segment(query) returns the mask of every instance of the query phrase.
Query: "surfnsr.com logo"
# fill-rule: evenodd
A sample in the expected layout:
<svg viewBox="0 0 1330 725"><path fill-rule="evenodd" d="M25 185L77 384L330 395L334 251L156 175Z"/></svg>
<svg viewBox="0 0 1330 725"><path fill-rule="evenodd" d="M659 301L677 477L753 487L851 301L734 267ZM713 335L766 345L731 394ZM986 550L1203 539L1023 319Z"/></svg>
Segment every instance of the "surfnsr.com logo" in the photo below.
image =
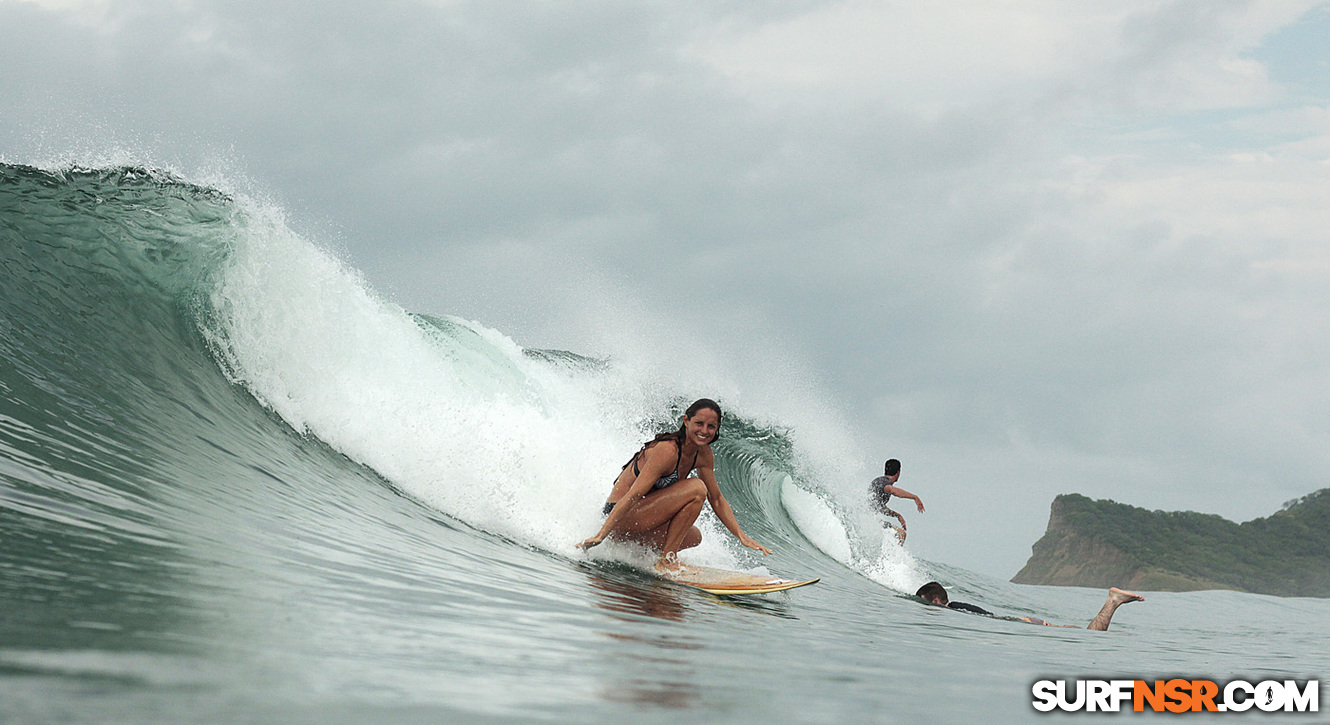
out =
<svg viewBox="0 0 1330 725"><path fill-rule="evenodd" d="M1207 711L1214 712L1244 712L1254 708L1266 712L1318 712L1319 680L1307 680L1301 688L1294 680L1267 680L1255 683L1242 680L1234 680L1222 685L1210 680L1169 679L1150 682L1142 680L1039 680L1032 686L1033 706L1037 711L1044 712L1060 709L1064 711L1116 712L1130 704L1131 711L1142 712L1146 710L1175 713Z"/></svg>

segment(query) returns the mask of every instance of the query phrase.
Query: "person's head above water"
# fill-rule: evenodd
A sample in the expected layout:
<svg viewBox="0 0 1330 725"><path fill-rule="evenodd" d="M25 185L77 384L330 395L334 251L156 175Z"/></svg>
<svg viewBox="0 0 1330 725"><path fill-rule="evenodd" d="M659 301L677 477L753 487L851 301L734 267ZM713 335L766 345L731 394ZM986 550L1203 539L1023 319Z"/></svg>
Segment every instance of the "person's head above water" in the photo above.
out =
<svg viewBox="0 0 1330 725"><path fill-rule="evenodd" d="M949 604L949 599L945 589L938 581L931 581L921 586L917 591L916 595L925 601L931 603L945 606Z"/></svg>
<svg viewBox="0 0 1330 725"><path fill-rule="evenodd" d="M715 401L708 398L702 398L697 400L685 410L683 423L675 435L681 443L688 434L690 425L700 425L702 421L694 421L702 411L707 410L715 412L714 433L708 443L715 443L720 438L720 426L723 415L720 406Z"/></svg>
<svg viewBox="0 0 1330 725"><path fill-rule="evenodd" d="M720 437L722 414L719 404L708 398L702 398L695 401L685 410L682 423L677 430L659 434L651 441L647 445L657 441L672 440L681 446L688 437L690 424L706 428L707 421L697 420L699 413L710 410L715 413L714 432L707 444L715 443Z"/></svg>
<svg viewBox="0 0 1330 725"><path fill-rule="evenodd" d="M899 460L893 458L886 461L884 467L884 475L889 477L899 475L901 468L901 464Z"/></svg>

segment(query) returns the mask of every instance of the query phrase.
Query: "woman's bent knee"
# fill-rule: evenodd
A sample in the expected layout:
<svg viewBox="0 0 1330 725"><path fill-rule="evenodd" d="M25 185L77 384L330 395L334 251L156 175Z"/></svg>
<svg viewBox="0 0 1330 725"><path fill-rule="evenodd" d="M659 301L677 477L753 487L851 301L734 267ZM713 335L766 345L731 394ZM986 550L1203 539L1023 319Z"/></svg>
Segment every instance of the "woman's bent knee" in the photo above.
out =
<svg viewBox="0 0 1330 725"><path fill-rule="evenodd" d="M705 499L707 494L706 484L698 478L690 477L679 483L686 486L686 492L691 496L697 498Z"/></svg>

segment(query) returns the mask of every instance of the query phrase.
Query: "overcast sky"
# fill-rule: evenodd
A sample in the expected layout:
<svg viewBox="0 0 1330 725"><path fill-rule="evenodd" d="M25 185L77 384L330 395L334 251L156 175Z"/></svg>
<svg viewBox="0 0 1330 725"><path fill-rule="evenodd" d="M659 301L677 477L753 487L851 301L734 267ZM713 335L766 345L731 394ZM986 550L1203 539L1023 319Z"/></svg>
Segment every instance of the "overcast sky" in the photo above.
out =
<svg viewBox="0 0 1330 725"><path fill-rule="evenodd" d="M889 455L905 460L901 486L923 495L928 513L908 515L915 553L1007 579L1025 562L1056 494L1073 491L1154 509L1193 509L1241 520L1272 514L1285 501L1330 484L1330 3L1299 0L1123 0L1115 3L967 0L944 2L494 1L0 0L0 159L17 162L130 160L221 177L276 199L311 240L342 251L377 289L409 309L477 319L527 346L624 355L635 345L683 359L681 366L751 409L774 411L816 446L822 434L853 435L858 480L827 485L858 490ZM795 408L812 399L826 408L805 420Z"/></svg>

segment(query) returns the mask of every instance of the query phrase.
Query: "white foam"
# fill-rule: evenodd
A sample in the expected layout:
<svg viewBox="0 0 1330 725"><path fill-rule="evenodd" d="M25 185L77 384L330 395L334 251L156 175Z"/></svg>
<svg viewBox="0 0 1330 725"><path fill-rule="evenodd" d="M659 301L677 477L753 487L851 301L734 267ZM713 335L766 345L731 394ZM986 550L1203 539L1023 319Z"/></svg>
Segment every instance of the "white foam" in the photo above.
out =
<svg viewBox="0 0 1330 725"><path fill-rule="evenodd" d="M609 391L614 382L577 381L525 358L516 344L496 332L469 323L477 338L466 350L447 349L402 309L374 296L360 277L328 254L292 234L274 209L248 204L235 250L217 281L212 300L217 322L210 339L232 374L295 429L312 434L439 510L479 527L547 548L571 553L574 543L596 531L598 510L610 483L607 477L638 444L640 412Z"/></svg>
<svg viewBox="0 0 1330 725"><path fill-rule="evenodd" d="M897 540L894 534L881 526L875 517L863 515L865 534L860 534L847 522L851 517L839 513L823 494L809 492L787 477L782 487L782 503L802 533L821 551L872 580L893 590L911 593L926 579L923 567Z"/></svg>
<svg viewBox="0 0 1330 725"><path fill-rule="evenodd" d="M798 486L787 476L781 487L782 503L793 521L813 545L834 559L848 566L853 564L851 544L844 523L828 503L819 496Z"/></svg>
<svg viewBox="0 0 1330 725"><path fill-rule="evenodd" d="M869 578L889 588L904 593L913 593L927 578L919 561L903 546L898 543L894 533L882 527L880 544L875 555L869 555L855 565Z"/></svg>

